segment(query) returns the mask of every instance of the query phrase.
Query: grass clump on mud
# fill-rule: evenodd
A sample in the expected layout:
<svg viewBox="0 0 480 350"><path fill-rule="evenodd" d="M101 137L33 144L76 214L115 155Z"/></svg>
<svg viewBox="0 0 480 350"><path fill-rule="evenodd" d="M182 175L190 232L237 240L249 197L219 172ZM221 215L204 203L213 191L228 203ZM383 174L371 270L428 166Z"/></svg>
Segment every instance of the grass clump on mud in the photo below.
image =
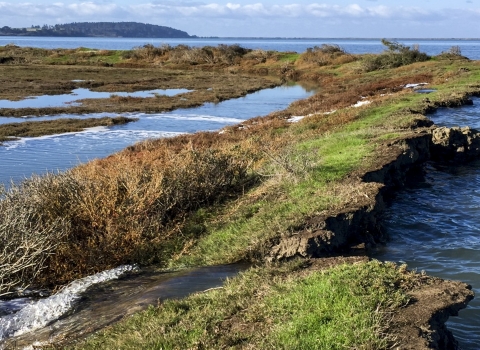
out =
<svg viewBox="0 0 480 350"><path fill-rule="evenodd" d="M395 342L384 335L389 326L391 314L396 308L406 305L409 301L408 291L412 286L420 283L421 277L404 269L375 261L350 264L341 264L327 269L305 268L306 262L295 261L289 263L260 268L253 268L226 282L222 288L204 293L199 293L178 301L166 301L119 323L77 345L75 349L135 349L141 343L143 348L184 349L340 349L351 348L388 349Z"/></svg>

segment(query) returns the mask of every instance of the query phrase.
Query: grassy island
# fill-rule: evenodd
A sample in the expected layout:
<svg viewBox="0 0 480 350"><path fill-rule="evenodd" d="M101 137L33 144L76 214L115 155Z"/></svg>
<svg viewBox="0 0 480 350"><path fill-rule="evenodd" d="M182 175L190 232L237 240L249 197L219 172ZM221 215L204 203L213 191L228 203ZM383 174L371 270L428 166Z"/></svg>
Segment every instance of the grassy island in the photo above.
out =
<svg viewBox="0 0 480 350"><path fill-rule="evenodd" d="M122 321L71 347L93 349L282 349L387 349L404 343L407 330L395 322L397 315L412 306L413 298L421 305L421 291L450 287L467 302L473 294L463 286L408 271L405 267L368 260L368 247L385 241L368 220L356 219L357 213L375 213L378 197L392 184L365 179L403 156L416 160L410 140L423 142L432 124L425 115L441 106L458 106L480 92L480 63L463 58L455 48L434 58L401 44L385 41L386 51L378 55L352 55L333 45L312 48L301 54L251 50L235 46L195 48L148 45L128 51L86 50L45 50L10 46L0 47L0 73L5 81L0 90L0 98L18 99L41 93L63 93L77 87L88 87L100 91L136 91L151 88L186 88L195 90L179 96L121 100L116 96L103 100L83 100L81 106L66 107L69 113L160 111L218 101L293 80L317 88L316 94L283 110L214 132L205 132L138 143L104 159L93 161L65 172L28 179L0 193L0 240L4 253L0 255L0 265L18 267L3 271L0 294L27 283L49 288L61 286L77 278L127 263L177 268L247 261L255 266L226 283L223 288L163 303ZM328 225L332 219L355 224L343 232ZM419 94L408 84L424 84L435 92ZM0 110L0 115L30 115L29 110ZM35 115L65 113L65 109L37 110ZM10 253L22 248L25 261L15 260ZM416 348L427 348L429 339L423 339ZM426 308L418 314L430 315L436 311Z"/></svg>

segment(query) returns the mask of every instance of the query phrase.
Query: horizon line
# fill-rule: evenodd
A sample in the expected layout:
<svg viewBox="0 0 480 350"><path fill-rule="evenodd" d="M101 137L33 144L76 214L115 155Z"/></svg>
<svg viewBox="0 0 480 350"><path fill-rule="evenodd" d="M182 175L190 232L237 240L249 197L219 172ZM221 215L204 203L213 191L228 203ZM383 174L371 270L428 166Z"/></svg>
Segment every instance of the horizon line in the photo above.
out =
<svg viewBox="0 0 480 350"><path fill-rule="evenodd" d="M469 37L457 38L453 37L449 38L424 38L416 37L418 38L408 37L252 37L245 37L227 36L223 37L217 36L195 36L195 35L190 38L193 39L269 39L292 40L325 40L329 39L338 40L380 40L384 39L391 40L480 40L480 38L467 38Z"/></svg>

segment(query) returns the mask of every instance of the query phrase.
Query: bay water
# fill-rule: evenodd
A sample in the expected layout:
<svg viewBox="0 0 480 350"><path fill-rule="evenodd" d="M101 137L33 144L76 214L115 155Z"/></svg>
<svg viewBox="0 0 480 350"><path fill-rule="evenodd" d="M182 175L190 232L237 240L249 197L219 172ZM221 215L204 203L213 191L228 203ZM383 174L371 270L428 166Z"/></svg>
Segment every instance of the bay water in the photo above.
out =
<svg viewBox="0 0 480 350"><path fill-rule="evenodd" d="M128 50L148 44L159 46L165 44L176 46L181 44L193 47L214 46L221 44L231 45L236 44L249 49L261 49L266 50L304 52L308 48L325 44L337 44L347 52L353 54L376 53L382 52L385 48L381 43L381 39L331 38L310 38L300 39L278 38L199 38L177 39L159 38L155 39L147 38L86 38L64 37L36 37L0 36L0 46L11 44L21 46L36 47L49 49L60 48L74 48L83 47L95 49ZM480 59L480 40L475 39L392 39L408 46L419 45L420 50L430 55L436 55L448 50L453 46L459 46L463 55L474 60Z"/></svg>

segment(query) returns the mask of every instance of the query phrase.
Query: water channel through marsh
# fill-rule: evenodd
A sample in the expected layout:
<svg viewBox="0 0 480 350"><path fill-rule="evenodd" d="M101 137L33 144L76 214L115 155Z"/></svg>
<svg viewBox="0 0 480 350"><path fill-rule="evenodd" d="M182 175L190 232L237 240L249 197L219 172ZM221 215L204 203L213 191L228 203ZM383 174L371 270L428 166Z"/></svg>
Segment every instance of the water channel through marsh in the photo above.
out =
<svg viewBox="0 0 480 350"><path fill-rule="evenodd" d="M445 279L458 280L471 284L477 297L469 303L468 307L460 312L460 317L452 317L447 324L463 350L480 349L480 160L462 166L448 167L436 167L431 164L427 166L425 178L411 187L399 192L395 197L386 213L385 228L391 239L386 246L379 249L373 256L378 259L406 263L410 269L424 270L427 274ZM429 117L439 126L469 126L480 130L480 99L474 99L474 105L450 109L442 108Z"/></svg>
<svg viewBox="0 0 480 350"><path fill-rule="evenodd" d="M47 298L23 298L0 302L0 347L19 348L76 338L94 331L167 298L180 298L192 293L220 286L227 277L235 275L247 267L242 265L208 267L174 272L157 271L153 268L139 271L132 267L121 267L75 281L59 293ZM291 102L308 97L314 93L297 85L264 90L236 99L225 101L217 104L209 103L197 108L178 110L169 113L147 114L134 114L140 121L125 125L96 128L82 132L23 139L19 141L6 142L0 149L0 183L8 184L10 180L18 181L35 173L40 174L46 171L63 170L94 158L104 157L133 143L147 138L173 136L179 134L207 130L217 130L225 126L239 123L244 120L287 108ZM39 117L32 120L50 120L66 116ZM0 123L12 123L14 118L0 118ZM72 96L62 96L60 103L70 102ZM93 117L90 115L67 117L82 118Z"/></svg>
<svg viewBox="0 0 480 350"><path fill-rule="evenodd" d="M6 142L0 149L0 183L8 184L11 180L18 181L35 173L42 174L48 171L63 170L93 159L105 157L126 147L138 141L150 138L174 136L183 133L220 129L228 125L232 125L254 117L266 115L274 111L286 109L290 103L310 96L315 91L309 91L298 85L293 85L264 90L249 94L247 96L218 103L208 103L200 107L187 109L178 109L172 112L151 114L139 113L121 114L139 119L139 121L118 126L93 128L80 132L32 138L24 138L19 141ZM0 124L16 122L23 120L50 120L60 118L86 118L112 116L119 114L111 114L99 113L84 115L67 115L32 118L12 118L0 117ZM72 100L72 95L59 95L59 103ZM22 103L39 103L38 100L23 100ZM48 96L49 103L53 97ZM84 96L88 92L81 91Z"/></svg>
<svg viewBox="0 0 480 350"><path fill-rule="evenodd" d="M33 345L38 346L80 338L105 327L123 318L145 309L150 305L158 305L162 300L185 297L192 293L204 291L213 288L220 287L227 278L237 275L240 271L244 270L249 266L240 264L205 267L174 272L163 272L152 269L137 270L130 266L124 266L76 281L72 283L59 293L48 298L39 300L29 299L24 299L15 303L9 302L0 302L0 316L3 310L17 311L0 317L0 350L3 342L5 347L24 348Z"/></svg>
<svg viewBox="0 0 480 350"><path fill-rule="evenodd" d="M390 237L390 242L376 251L373 257L384 260L408 263L409 267L442 278L460 280L471 284L476 294L480 296L480 161L463 166L439 169L429 164L425 178L414 186L398 193L386 213L385 225ZM276 96L271 103L260 93L250 95L258 104L247 98L224 102L220 104L163 114L141 115L141 121L130 125L81 133L23 140L0 148L0 158L8 161L0 163L0 183L36 172L68 168L77 162L104 156L144 137L173 135L177 133L216 129L258 115L262 115L276 109L283 109L293 100L305 97L310 94L297 86L291 90L281 88L265 91ZM168 274L151 270L139 272L131 272L125 277L98 284L70 299L71 307L59 318L52 319L33 333L20 334L13 326L7 329L6 322L27 305L35 301L26 299L8 304L0 305L0 315L3 309L6 315L0 316L0 334L5 338L19 335L7 341L21 348L37 341L41 342L88 333L168 297L181 297L189 293L219 286L225 278L237 274L245 266L225 266L199 269ZM478 349L480 344L480 298L476 298L456 317L451 319L448 324L463 349ZM480 129L480 100L475 100L474 105L455 109L442 109L430 117L438 125L467 125ZM260 110L266 104L271 110ZM157 123L152 129L148 127L149 123ZM289 96L289 101L282 93Z"/></svg>

